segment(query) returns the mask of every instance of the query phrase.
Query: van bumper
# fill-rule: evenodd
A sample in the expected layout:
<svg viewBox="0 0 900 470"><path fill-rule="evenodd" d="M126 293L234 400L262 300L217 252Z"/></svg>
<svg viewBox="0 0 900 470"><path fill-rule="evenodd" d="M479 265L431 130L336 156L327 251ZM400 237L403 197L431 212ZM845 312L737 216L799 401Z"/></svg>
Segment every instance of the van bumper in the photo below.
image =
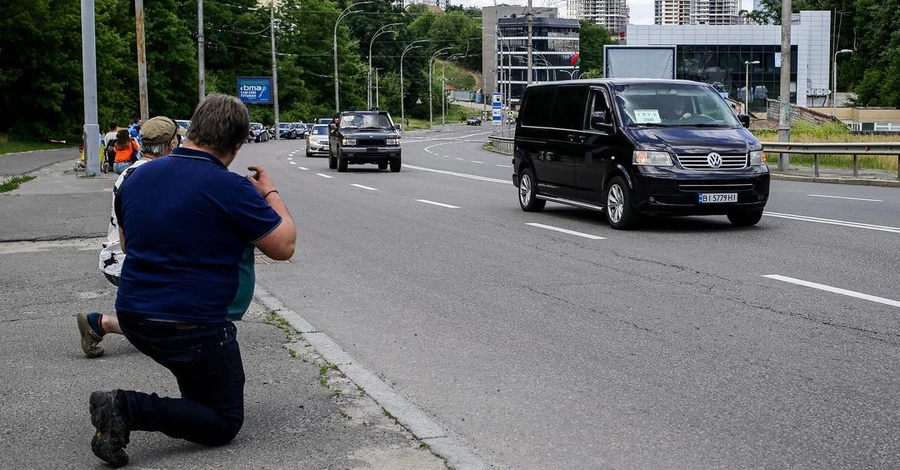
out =
<svg viewBox="0 0 900 470"><path fill-rule="evenodd" d="M632 176L634 180L633 189L633 207L643 213L665 215L724 215L730 212L745 210L763 210L769 197L770 175L767 166L763 165L740 170L699 172L676 168L638 167ZM725 203L700 203L700 194L737 194L737 201Z"/></svg>

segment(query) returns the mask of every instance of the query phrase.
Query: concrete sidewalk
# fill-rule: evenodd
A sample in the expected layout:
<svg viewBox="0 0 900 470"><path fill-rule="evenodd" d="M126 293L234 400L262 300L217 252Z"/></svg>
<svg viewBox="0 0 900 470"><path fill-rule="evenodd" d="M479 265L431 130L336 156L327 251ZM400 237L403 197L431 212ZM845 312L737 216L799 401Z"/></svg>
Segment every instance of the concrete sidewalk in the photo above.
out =
<svg viewBox="0 0 900 470"><path fill-rule="evenodd" d="M116 174L81 179L72 172L74 158L38 169L36 178L10 193L0 194L0 281L0 332L5 340L0 343L0 393L5 403L0 409L0 468L107 468L89 449L93 432L88 411L88 396L92 390L118 388L138 389L167 396L178 395L177 386L170 373L134 349L122 336L110 335L103 340L106 356L89 360L81 352L74 314L84 311L112 312L116 289L97 271L98 251L108 223L111 187ZM306 338L257 300L237 328L247 377L244 427L234 442L224 447L209 448L173 439L157 433L133 432L128 450L132 468L227 469L444 469L447 465L385 411L366 392L325 361ZM262 271L273 267L259 257L257 269Z"/></svg>

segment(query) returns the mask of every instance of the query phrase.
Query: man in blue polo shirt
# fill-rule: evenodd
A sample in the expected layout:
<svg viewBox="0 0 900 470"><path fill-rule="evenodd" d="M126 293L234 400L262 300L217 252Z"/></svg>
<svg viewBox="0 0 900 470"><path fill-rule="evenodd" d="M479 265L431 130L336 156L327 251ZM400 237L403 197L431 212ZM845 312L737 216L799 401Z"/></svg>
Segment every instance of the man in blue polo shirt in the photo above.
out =
<svg viewBox="0 0 900 470"><path fill-rule="evenodd" d="M114 203L119 226L121 247L126 254L116 301L117 316L124 335L136 348L170 370L177 380L182 397L170 398L141 392L118 390L93 392L90 397L90 415L96 430L91 449L100 458L116 468L129 462L125 449L132 430L159 431L167 435L207 445L224 445L234 438L243 424L243 390L245 378L233 321L240 320L251 302L254 285L254 248L279 261L293 257L296 240L296 226L268 174L260 167L247 167L253 174L243 177L228 170L249 131L249 112L236 97L215 94L207 96L196 108L188 134L188 143L172 152L169 157L150 161L123 182Z"/></svg>

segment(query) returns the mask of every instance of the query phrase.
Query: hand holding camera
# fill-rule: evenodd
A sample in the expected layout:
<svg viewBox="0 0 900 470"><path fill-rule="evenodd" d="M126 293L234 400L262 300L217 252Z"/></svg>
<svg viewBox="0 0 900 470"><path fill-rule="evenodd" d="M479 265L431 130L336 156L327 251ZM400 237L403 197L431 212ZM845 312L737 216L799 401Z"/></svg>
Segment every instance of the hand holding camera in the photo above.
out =
<svg viewBox="0 0 900 470"><path fill-rule="evenodd" d="M262 197L265 198L273 192L277 192L273 181L267 172L261 166L249 166L248 168L252 173L247 175L248 180L252 183Z"/></svg>

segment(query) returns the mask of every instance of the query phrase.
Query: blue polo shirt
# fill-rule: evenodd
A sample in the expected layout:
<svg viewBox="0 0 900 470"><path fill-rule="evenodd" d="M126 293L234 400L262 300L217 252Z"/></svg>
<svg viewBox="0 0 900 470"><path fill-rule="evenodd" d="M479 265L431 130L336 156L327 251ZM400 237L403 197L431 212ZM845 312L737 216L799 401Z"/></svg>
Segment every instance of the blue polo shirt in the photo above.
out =
<svg viewBox="0 0 900 470"><path fill-rule="evenodd" d="M201 323L239 320L249 307L255 283L253 243L269 234L282 222L282 218L267 204L247 178L232 172L214 155L180 146L170 156L149 161L127 178L120 187L115 199L115 212L125 237L126 258L123 267L115 306L119 313L166 321Z"/></svg>

